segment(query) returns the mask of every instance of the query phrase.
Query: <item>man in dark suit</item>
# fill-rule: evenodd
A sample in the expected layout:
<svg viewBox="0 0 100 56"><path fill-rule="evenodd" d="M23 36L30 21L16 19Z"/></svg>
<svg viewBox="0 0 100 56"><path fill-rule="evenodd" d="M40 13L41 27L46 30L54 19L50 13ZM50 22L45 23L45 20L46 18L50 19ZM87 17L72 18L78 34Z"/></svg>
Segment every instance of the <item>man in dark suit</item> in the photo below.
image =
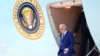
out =
<svg viewBox="0 0 100 56"><path fill-rule="evenodd" d="M60 24L59 27L60 33L61 31L60 40L60 47L58 52L58 56L73 56L73 55L75 52L73 48L74 46L75 41L74 43L73 33L72 33L68 31L67 32L67 28L65 24Z"/></svg>

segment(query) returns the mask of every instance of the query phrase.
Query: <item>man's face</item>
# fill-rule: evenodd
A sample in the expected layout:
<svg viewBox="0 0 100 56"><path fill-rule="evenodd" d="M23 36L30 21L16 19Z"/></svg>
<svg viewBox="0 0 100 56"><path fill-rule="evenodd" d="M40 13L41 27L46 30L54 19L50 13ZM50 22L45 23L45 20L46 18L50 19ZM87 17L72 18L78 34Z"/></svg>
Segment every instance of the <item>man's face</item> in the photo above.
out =
<svg viewBox="0 0 100 56"><path fill-rule="evenodd" d="M63 27L59 27L60 32L63 33L65 32L65 28Z"/></svg>
<svg viewBox="0 0 100 56"><path fill-rule="evenodd" d="M59 29L61 33L66 33L64 32L68 29L66 29L66 25L64 24L60 24L59 27Z"/></svg>

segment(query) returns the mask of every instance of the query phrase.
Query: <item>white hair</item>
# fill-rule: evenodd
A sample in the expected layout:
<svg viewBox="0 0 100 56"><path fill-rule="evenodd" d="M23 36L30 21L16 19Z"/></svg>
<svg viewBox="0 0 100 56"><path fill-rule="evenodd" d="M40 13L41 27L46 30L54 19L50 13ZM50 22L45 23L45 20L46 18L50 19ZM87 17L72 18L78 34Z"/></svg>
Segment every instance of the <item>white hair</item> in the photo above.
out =
<svg viewBox="0 0 100 56"><path fill-rule="evenodd" d="M60 23L59 28L65 28L66 30L67 26L65 24L61 24Z"/></svg>

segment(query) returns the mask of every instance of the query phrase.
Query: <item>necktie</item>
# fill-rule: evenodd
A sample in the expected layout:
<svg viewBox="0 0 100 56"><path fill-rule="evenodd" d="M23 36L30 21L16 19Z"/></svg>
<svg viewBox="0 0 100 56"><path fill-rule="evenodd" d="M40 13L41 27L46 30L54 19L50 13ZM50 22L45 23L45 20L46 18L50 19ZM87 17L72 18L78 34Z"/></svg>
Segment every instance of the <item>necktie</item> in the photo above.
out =
<svg viewBox="0 0 100 56"><path fill-rule="evenodd" d="M62 42L64 37L64 34L62 34L60 40L60 48L62 46Z"/></svg>
<svg viewBox="0 0 100 56"><path fill-rule="evenodd" d="M64 34L62 34L61 39L62 41L64 37Z"/></svg>

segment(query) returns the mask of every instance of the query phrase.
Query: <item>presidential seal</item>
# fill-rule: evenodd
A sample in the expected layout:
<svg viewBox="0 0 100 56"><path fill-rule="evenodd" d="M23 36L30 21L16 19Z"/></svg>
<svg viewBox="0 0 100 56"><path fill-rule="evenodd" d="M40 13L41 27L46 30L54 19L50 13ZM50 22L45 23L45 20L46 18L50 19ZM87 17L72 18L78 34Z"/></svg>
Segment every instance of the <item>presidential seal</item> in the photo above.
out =
<svg viewBox="0 0 100 56"><path fill-rule="evenodd" d="M14 7L13 13L13 17L15 25L18 31L25 37L29 39L36 40L34 39L38 39L43 35L44 31L45 24L44 19L43 13L41 8L38 2L36 1L38 0L17 0L17 1Z"/></svg>

